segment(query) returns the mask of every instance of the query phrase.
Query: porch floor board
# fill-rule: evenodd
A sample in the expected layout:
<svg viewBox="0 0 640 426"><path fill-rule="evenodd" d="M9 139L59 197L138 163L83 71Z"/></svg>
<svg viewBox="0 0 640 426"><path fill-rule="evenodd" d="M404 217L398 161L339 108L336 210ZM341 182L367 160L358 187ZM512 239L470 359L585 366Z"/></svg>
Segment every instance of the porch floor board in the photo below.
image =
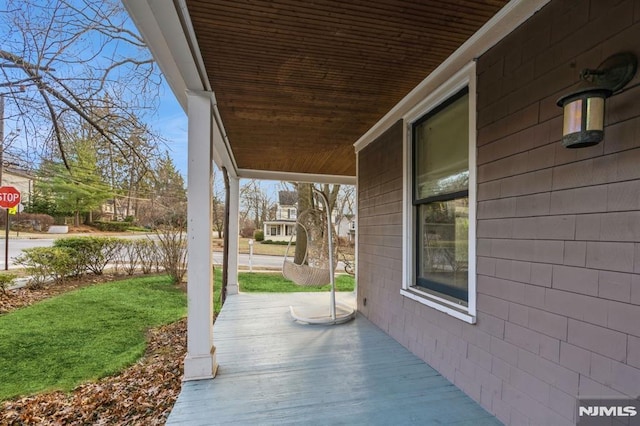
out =
<svg viewBox="0 0 640 426"><path fill-rule="evenodd" d="M499 421L438 373L362 316L346 324L335 326L302 325L291 320L288 306L329 305L328 293L256 294L243 293L229 297L214 326L214 342L217 348L218 374L215 379L185 382L166 425L265 425L298 424L321 425L426 425L435 424L458 425L500 425Z"/></svg>

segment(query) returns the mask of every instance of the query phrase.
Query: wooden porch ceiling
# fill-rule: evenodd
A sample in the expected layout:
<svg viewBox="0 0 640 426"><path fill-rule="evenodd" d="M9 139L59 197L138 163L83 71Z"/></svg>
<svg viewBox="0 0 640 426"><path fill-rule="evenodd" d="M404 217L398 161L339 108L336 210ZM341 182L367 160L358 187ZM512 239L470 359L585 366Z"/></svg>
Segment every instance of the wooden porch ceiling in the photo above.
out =
<svg viewBox="0 0 640 426"><path fill-rule="evenodd" d="M287 0L185 0L211 86L216 94L218 106L237 165L241 169L299 173L355 176L356 170L353 144L399 101L505 5L508 0L317 0L311 1Z"/></svg>

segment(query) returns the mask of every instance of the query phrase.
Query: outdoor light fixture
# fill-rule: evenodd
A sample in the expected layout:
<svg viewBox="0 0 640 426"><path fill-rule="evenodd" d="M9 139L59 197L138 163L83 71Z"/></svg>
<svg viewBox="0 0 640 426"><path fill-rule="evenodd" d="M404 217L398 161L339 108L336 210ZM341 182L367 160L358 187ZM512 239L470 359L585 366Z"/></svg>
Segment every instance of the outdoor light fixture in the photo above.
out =
<svg viewBox="0 0 640 426"><path fill-rule="evenodd" d="M564 112L562 145L567 148L580 148L595 145L602 141L604 134L604 115L605 99L620 90L634 77L637 66L637 59L635 55L630 53L619 53L608 58L596 69L583 69L580 75L581 80L588 82L589 86L581 88L561 97L557 102L558 106L562 107Z"/></svg>

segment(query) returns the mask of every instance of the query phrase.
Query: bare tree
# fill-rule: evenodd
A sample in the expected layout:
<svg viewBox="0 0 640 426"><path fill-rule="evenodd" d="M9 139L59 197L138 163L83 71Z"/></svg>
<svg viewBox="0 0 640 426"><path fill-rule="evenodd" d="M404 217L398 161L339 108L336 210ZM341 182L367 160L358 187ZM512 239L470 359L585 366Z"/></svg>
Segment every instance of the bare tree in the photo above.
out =
<svg viewBox="0 0 640 426"><path fill-rule="evenodd" d="M156 231L156 235L158 250L160 258L160 264L175 285L180 285L186 275L187 267L187 236L184 224L161 227Z"/></svg>
<svg viewBox="0 0 640 426"><path fill-rule="evenodd" d="M222 238L222 233L224 228L225 218L225 189L223 176L216 166L213 173L212 198L212 214L213 228L218 234L218 238Z"/></svg>
<svg viewBox="0 0 640 426"><path fill-rule="evenodd" d="M8 100L5 116L0 119L22 130L23 156L33 163L40 159L32 157L48 149L40 141L48 141L56 146L65 165L69 167L64 142L69 134L77 133L78 127L88 127L124 158L139 160L138 167L145 167L145 162L133 139L149 133L138 118L150 110L155 110L161 77L144 42L129 23L126 12L118 0L6 0L0 8L0 27L8 29L0 32L0 93Z"/></svg>
<svg viewBox="0 0 640 426"><path fill-rule="evenodd" d="M356 195L355 186L349 185L342 185L337 197L334 211L336 214L336 226L339 226L345 217L350 225L355 216L356 206ZM343 262L345 266L344 271L350 275L355 276L355 270L354 239L350 238L346 240L339 238L337 252L338 260ZM351 232L350 226L347 232Z"/></svg>
<svg viewBox="0 0 640 426"><path fill-rule="evenodd" d="M267 218L268 213L273 203L267 194L261 188L258 180L252 179L240 187L240 194L241 202L244 210L253 221L256 229L261 229L264 222Z"/></svg>
<svg viewBox="0 0 640 426"><path fill-rule="evenodd" d="M298 194L298 198L297 215L299 220L302 213L313 208L314 201L313 190L313 185L306 183L297 183L292 185L296 187ZM306 233L300 224L296 224L296 241L294 259L294 263L301 264L306 260L307 239L307 235Z"/></svg>
<svg viewBox="0 0 640 426"><path fill-rule="evenodd" d="M330 212L334 211L341 185L334 185L324 184L319 188L309 183L294 183L293 185L297 188L298 194L298 217L308 210L321 209L324 211L328 208ZM299 223L296 227L296 243L294 259L294 263L301 264L305 258L307 246L306 234ZM329 201L329 206L325 206L322 202L318 205L314 192L314 188L323 192ZM318 227L322 227L324 223L314 223L313 226ZM324 215L317 215L316 218L324 221Z"/></svg>
<svg viewBox="0 0 640 426"><path fill-rule="evenodd" d="M356 197L355 186L351 185L341 185L336 199L334 208L339 219L345 217L353 217L355 214L355 203Z"/></svg>

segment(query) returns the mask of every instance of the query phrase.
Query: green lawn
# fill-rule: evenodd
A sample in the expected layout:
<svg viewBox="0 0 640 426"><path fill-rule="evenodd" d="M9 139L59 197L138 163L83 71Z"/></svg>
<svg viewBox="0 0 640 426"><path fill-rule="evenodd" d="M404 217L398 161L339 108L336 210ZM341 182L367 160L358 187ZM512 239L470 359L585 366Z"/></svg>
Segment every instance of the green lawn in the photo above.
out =
<svg viewBox="0 0 640 426"><path fill-rule="evenodd" d="M321 287L309 287L299 286L290 281L283 278L281 273L259 273L239 272L238 276L240 291L247 292L269 292L278 293L301 292L325 292L330 290L330 285L326 285ZM355 281L353 277L346 275L336 275L336 291L353 291L355 286ZM220 268L216 268L215 272L214 295L214 309L217 315L220 310L220 284L222 281L222 272Z"/></svg>
<svg viewBox="0 0 640 426"><path fill-rule="evenodd" d="M280 273L273 274L261 273L239 273L239 282L240 290L246 292L277 292L281 293L298 292L321 292L330 290L330 285L326 285L321 287L309 287L299 286L288 280L284 279ZM336 275L336 291L353 291L355 282L353 277L346 275Z"/></svg>
<svg viewBox="0 0 640 426"><path fill-rule="evenodd" d="M136 361L143 353L146 345L145 331L149 328L176 321L186 315L186 295L171 284L167 278L155 276L131 279L85 288L58 296L0 317L0 400L53 389L70 390L82 382L99 378L119 371Z"/></svg>
<svg viewBox="0 0 640 426"><path fill-rule="evenodd" d="M257 273L239 272L239 280L240 290L246 292L272 292L276 293L303 292L321 292L330 290L330 285L326 285L321 287L307 287L299 286L288 280L284 279L280 273ZM222 272L221 268L215 268L214 296L214 310L217 315L220 311L221 307L221 302L220 291L222 279ZM353 291L355 284L354 278L347 275L336 275L336 287L337 291Z"/></svg>

